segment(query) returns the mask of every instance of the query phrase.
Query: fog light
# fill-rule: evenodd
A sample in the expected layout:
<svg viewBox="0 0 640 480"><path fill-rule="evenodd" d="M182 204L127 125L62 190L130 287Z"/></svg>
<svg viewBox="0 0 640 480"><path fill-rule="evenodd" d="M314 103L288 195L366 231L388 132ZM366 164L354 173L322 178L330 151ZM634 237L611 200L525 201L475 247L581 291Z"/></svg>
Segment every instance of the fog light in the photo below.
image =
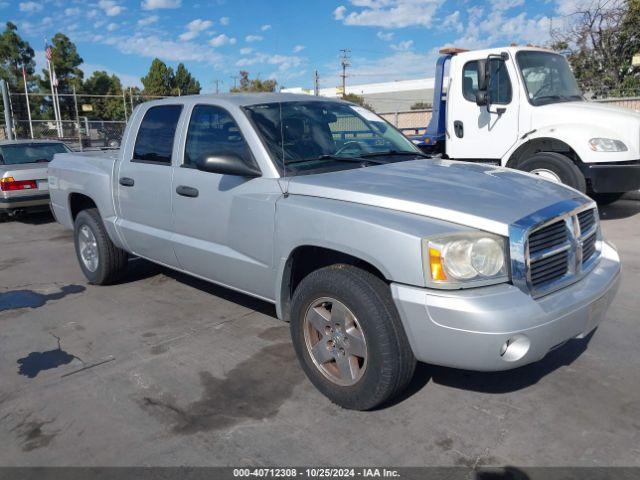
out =
<svg viewBox="0 0 640 480"><path fill-rule="evenodd" d="M508 339L500 348L500 355L505 361L512 362L518 361L526 355L530 346L530 340L526 335L518 334Z"/></svg>

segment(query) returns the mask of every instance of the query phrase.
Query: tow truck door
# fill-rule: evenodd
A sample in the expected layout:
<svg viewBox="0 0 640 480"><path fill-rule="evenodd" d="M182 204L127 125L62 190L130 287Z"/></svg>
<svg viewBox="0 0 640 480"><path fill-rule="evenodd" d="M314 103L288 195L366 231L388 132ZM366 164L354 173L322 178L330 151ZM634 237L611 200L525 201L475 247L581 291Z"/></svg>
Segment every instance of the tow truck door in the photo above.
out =
<svg viewBox="0 0 640 480"><path fill-rule="evenodd" d="M453 58L451 71L452 79L447 97L447 126L446 153L451 158L463 160L476 160L499 161L518 139L519 107L519 90L515 67L511 57L506 60L493 57L487 62L491 72L491 80L487 91L492 102L489 107L476 105L476 93L478 89L478 60L487 57L466 55Z"/></svg>

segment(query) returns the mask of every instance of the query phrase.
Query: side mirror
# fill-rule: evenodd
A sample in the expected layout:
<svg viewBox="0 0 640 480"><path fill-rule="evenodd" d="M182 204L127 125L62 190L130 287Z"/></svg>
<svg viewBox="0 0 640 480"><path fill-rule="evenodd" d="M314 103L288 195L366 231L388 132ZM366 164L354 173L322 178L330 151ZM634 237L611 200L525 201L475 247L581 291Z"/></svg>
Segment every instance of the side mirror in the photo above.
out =
<svg viewBox="0 0 640 480"><path fill-rule="evenodd" d="M477 83L479 91L485 91L488 89L489 81L489 75L488 64L486 59L481 59L477 61Z"/></svg>
<svg viewBox="0 0 640 480"><path fill-rule="evenodd" d="M261 172L257 166L251 165L238 155L233 153L219 155L206 157L197 164L197 168L202 171L213 173L232 175L252 178L261 176Z"/></svg>

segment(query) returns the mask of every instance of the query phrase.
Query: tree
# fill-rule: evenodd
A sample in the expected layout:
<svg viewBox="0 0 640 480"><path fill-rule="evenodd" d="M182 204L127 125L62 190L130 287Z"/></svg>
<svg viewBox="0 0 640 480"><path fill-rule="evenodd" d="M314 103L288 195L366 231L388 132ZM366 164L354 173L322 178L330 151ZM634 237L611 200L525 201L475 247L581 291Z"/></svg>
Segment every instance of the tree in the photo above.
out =
<svg viewBox="0 0 640 480"><path fill-rule="evenodd" d="M582 90L595 96L637 94L640 90L640 71L631 65L633 55L640 53L640 0L595 0L597 1L579 3L580 7L568 18L568 26L554 31L552 48L566 53L575 75Z"/></svg>
<svg viewBox="0 0 640 480"><path fill-rule="evenodd" d="M17 32L17 28L15 24L7 22L4 30L0 35L0 78L6 80L9 86L10 91L14 93L24 93L24 85L22 75L22 68L24 67L28 85L27 88L33 88L33 75L35 70L34 51L30 46L28 42L24 41ZM15 120L22 120L28 117L26 102L22 96L13 99L13 112L15 116ZM26 126L19 122L15 123L20 135ZM31 106L32 111L36 111L38 107L38 102L32 101Z"/></svg>
<svg viewBox="0 0 640 480"><path fill-rule="evenodd" d="M183 63L179 63L176 70L174 80L174 90L177 90L176 94L183 95L199 94L201 90L201 85L190 73L186 68Z"/></svg>
<svg viewBox="0 0 640 480"><path fill-rule="evenodd" d="M239 74L240 78L238 87L235 87L230 90L232 93L249 92L274 92L276 89L277 81L273 79L262 80L258 78L250 79L248 71L240 71Z"/></svg>
<svg viewBox="0 0 640 480"><path fill-rule="evenodd" d="M104 120L124 120L124 111L123 100L121 96L123 91L120 79L115 75L110 75L104 71L95 71L83 84L81 91L83 93L95 95L118 95L118 98L91 98L90 102L93 108L92 112L87 112L87 116L91 119Z"/></svg>
<svg viewBox="0 0 640 480"><path fill-rule="evenodd" d="M147 75L141 78L141 81L144 87L144 95L167 96L171 95L174 88L174 70L156 57L152 62Z"/></svg>
<svg viewBox="0 0 640 480"><path fill-rule="evenodd" d="M34 50L30 47L29 43L23 40L17 32L17 28L15 24L7 21L4 32L0 36L0 77L6 80L11 90L15 92L23 90L22 69L23 65L28 79L32 78L35 69Z"/></svg>
<svg viewBox="0 0 640 480"><path fill-rule="evenodd" d="M57 32L51 40L52 56L51 61L54 67L56 77L58 81L58 90L62 93L69 93L74 86L78 90L82 87L83 71L78 67L84 62L78 53L75 44L65 35ZM45 91L50 91L49 71L47 67L43 71L43 78L39 81Z"/></svg>
<svg viewBox="0 0 640 480"><path fill-rule="evenodd" d="M432 107L431 103L425 102L419 101L421 102L417 102L410 106L411 111L412 110L424 110L431 109Z"/></svg>
<svg viewBox="0 0 640 480"><path fill-rule="evenodd" d="M365 102L364 97L353 93L349 93L342 96L342 99L359 105L372 111L374 111L373 107Z"/></svg>

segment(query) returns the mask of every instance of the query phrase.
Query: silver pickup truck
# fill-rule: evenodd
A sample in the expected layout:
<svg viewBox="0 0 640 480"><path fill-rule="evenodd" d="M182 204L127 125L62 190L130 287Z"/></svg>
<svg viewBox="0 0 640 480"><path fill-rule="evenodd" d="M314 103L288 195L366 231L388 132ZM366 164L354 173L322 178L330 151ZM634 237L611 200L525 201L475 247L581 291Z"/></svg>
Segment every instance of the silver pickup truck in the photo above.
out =
<svg viewBox="0 0 640 480"><path fill-rule="evenodd" d="M125 269L131 254L273 303L281 320L290 321L292 341L302 367L313 384L335 403L350 409L372 409L401 391L411 379L416 361L480 371L495 371L515 368L538 360L571 338L587 336L601 322L619 284L620 260L614 247L603 240L595 203L575 190L526 173L491 166L427 158L386 121L358 105L317 97L276 94L180 97L145 103L136 109L125 131L120 152L57 154L48 168L52 207L58 221L75 232L75 247L81 269L92 284L114 283Z"/></svg>

